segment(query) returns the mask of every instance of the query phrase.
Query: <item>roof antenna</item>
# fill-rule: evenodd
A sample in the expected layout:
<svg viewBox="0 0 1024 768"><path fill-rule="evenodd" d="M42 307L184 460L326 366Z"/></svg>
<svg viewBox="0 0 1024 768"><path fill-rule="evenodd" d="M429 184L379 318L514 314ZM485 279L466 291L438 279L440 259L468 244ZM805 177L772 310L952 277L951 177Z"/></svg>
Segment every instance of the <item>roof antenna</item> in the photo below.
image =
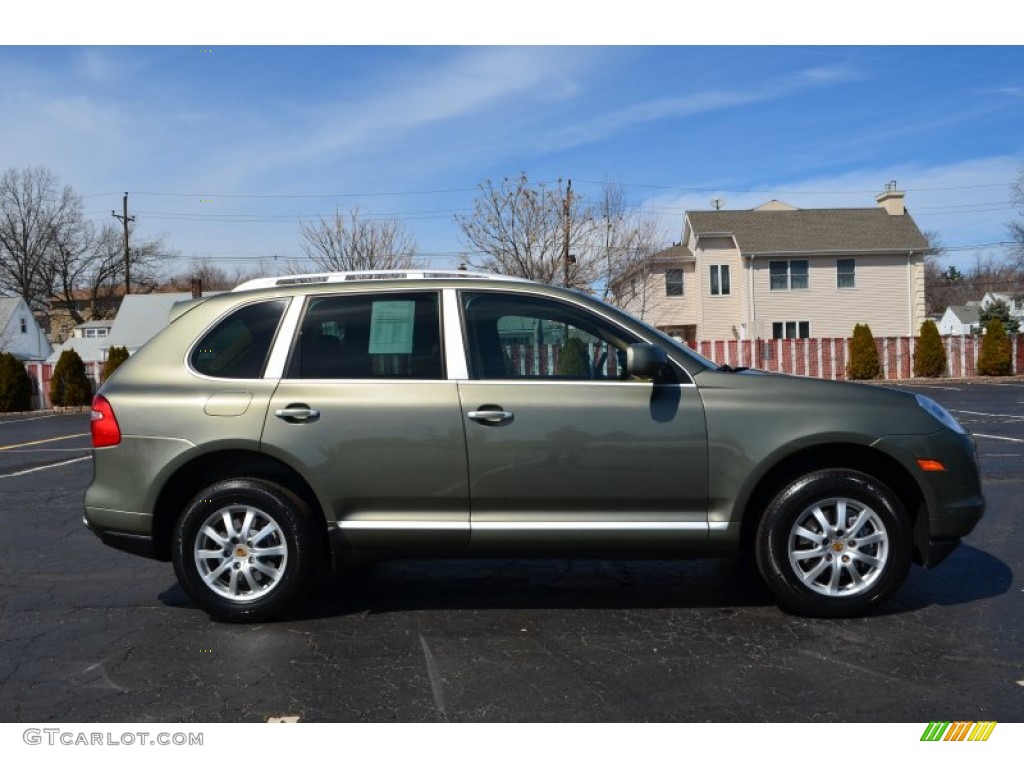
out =
<svg viewBox="0 0 1024 768"><path fill-rule="evenodd" d="M710 202L716 211L720 210L726 202L724 198L714 197L716 198L712 198Z"/></svg>

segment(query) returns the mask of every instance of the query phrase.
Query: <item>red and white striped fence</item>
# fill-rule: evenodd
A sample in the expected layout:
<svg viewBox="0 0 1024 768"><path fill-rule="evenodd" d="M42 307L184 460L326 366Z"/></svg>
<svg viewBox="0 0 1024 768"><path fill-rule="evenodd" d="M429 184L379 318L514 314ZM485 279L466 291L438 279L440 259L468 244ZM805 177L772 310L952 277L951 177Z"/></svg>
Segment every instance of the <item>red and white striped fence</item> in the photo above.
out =
<svg viewBox="0 0 1024 768"><path fill-rule="evenodd" d="M726 340L690 342L690 346L704 356L720 364L828 379L845 380L849 353L849 338L813 338L778 340ZM884 380L913 379L913 360L917 339L913 337L883 337L875 339ZM951 378L974 377L982 339L977 336L948 336L943 338L947 359L946 375ZM510 347L510 356L518 371L521 366L537 375L556 370L558 353L557 344L537 355L534 349L522 350ZM33 408L46 409L52 406L49 393L54 364L29 361L25 366L33 383ZM1012 367L1014 375L1024 373L1024 343L1019 335L1010 336ZM95 390L99 386L102 362L88 362L85 370Z"/></svg>
<svg viewBox="0 0 1024 768"><path fill-rule="evenodd" d="M838 380L845 380L849 353L849 339L841 338L767 340L761 339L690 342L689 346L702 355L718 363L739 367L743 366L777 372ZM913 378L913 360L918 339L914 337L875 337L883 379L894 380ZM942 339L946 351L947 363L946 376L953 378L964 378L976 376L977 360L981 345L981 336L947 336ZM1012 368L1014 374L1024 373L1024 346L1019 335L1010 336Z"/></svg>

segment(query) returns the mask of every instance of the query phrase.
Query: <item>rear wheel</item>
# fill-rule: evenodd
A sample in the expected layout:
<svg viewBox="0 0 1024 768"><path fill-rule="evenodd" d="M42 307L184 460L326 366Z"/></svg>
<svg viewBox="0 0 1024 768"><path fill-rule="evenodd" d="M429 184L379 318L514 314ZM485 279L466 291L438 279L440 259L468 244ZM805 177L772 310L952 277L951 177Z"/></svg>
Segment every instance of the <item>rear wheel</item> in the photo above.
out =
<svg viewBox="0 0 1024 768"><path fill-rule="evenodd" d="M909 518L895 494L875 478L849 470L830 470L811 473L792 482L775 497L760 523L757 539L757 562L763 578L784 607L798 614L816 617L849 617L863 615L887 601L904 582L911 563L912 539Z"/></svg>
<svg viewBox="0 0 1024 768"><path fill-rule="evenodd" d="M315 551L310 510L299 497L282 487L266 481L241 478L219 482L204 490L189 504L175 527L172 556L178 580L191 599L216 620L236 622L266 621L276 617L296 601L306 591L315 570Z"/></svg>

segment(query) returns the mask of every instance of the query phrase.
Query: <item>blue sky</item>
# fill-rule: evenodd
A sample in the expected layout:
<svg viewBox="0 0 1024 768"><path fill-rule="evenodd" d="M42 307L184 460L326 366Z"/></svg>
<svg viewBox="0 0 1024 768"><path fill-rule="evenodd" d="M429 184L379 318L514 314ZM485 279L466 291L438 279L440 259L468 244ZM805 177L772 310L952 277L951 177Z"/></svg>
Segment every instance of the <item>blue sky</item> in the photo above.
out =
<svg viewBox="0 0 1024 768"><path fill-rule="evenodd" d="M886 182L896 179L920 228L935 231L952 250L949 263L968 264L977 256L998 255L1010 219L1009 186L1024 163L1024 47L738 47L579 46L565 47L321 47L196 45L169 47L0 47L0 168L44 165L85 197L86 211L101 224L128 190L140 237L163 236L176 255L170 271L197 256L248 269L298 257L299 220L357 206L372 215L397 217L413 232L424 260L439 268L457 265L463 249L453 215L469 210L479 182L525 172L533 182L572 178L574 192L593 197L604 179L623 184L631 203L659 216L666 246L679 238L685 209L707 209L712 197L724 198L727 208L750 208L774 197L801 207L871 206Z"/></svg>

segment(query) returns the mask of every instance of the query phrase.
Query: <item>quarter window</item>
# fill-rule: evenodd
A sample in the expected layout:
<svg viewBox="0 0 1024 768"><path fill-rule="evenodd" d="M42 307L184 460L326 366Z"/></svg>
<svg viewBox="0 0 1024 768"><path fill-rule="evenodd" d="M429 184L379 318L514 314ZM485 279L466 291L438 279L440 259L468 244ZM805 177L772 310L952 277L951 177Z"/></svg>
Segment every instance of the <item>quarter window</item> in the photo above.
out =
<svg viewBox="0 0 1024 768"><path fill-rule="evenodd" d="M728 295L731 293L729 265L719 265L710 265L710 291L711 295Z"/></svg>
<svg viewBox="0 0 1024 768"><path fill-rule="evenodd" d="M770 283L770 290L774 291L807 289L809 285L809 262L805 260L792 260L788 261L769 261Z"/></svg>
<svg viewBox="0 0 1024 768"><path fill-rule="evenodd" d="M773 322L773 339L803 339L810 338L810 334L809 321L782 321L780 322Z"/></svg>
<svg viewBox="0 0 1024 768"><path fill-rule="evenodd" d="M287 303L284 299L246 305L227 316L202 338L193 350L190 361L194 370L205 375L224 378L260 378L278 325Z"/></svg>
<svg viewBox="0 0 1024 768"><path fill-rule="evenodd" d="M855 288L855 259L837 259L837 287L841 289L844 288Z"/></svg>
<svg viewBox="0 0 1024 768"><path fill-rule="evenodd" d="M684 296L683 273L683 269L667 269L665 273L665 284L666 296Z"/></svg>
<svg viewBox="0 0 1024 768"><path fill-rule="evenodd" d="M442 353L437 293L432 292L368 295L316 296L310 298L288 369L288 379L369 379L390 378L443 379Z"/></svg>
<svg viewBox="0 0 1024 768"><path fill-rule="evenodd" d="M490 293L467 293L462 296L471 374L473 379L621 379L625 377L625 350L629 344L638 341L606 323L600 318L571 305L540 298Z"/></svg>

